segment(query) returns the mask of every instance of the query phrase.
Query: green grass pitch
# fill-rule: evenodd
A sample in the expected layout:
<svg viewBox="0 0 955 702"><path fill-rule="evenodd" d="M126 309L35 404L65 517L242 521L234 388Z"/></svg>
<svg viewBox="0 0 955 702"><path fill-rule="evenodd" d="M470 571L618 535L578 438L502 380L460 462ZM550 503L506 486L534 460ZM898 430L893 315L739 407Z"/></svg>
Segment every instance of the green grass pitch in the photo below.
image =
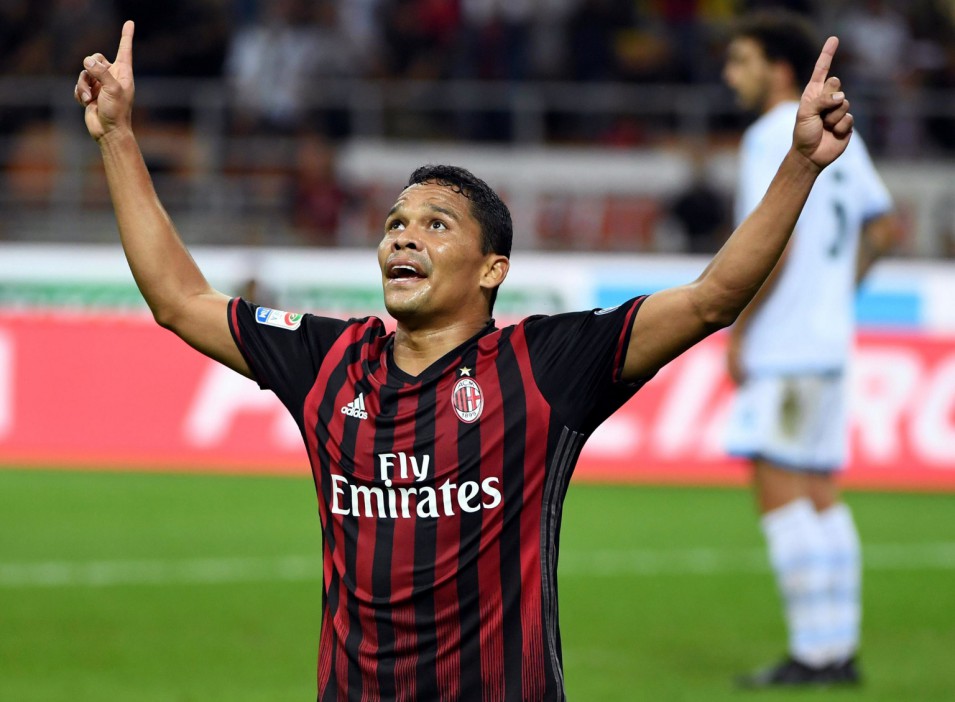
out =
<svg viewBox="0 0 955 702"><path fill-rule="evenodd" d="M305 478L21 470L0 470L0 700L15 702L242 702L314 699L320 599L318 522L312 484ZM732 675L772 661L785 650L779 607L749 495L744 490L574 484L566 503L561 544L560 585L562 634L568 697L579 702L612 701L815 700L830 696L843 700L955 700L955 494L849 493L862 534L866 558L863 663L866 684L858 690L756 693L733 691Z"/></svg>

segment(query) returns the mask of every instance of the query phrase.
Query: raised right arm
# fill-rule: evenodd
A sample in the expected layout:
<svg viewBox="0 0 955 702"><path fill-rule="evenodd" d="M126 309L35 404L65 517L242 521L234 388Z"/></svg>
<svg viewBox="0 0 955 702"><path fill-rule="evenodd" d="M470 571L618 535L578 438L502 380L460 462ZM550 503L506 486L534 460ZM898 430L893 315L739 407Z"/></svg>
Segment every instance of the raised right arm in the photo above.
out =
<svg viewBox="0 0 955 702"><path fill-rule="evenodd" d="M75 97L85 108L86 126L101 150L108 185L116 216L122 245L133 276L156 321L204 354L251 378L251 372L234 341L227 320L228 297L212 288L195 263L158 198L132 129L131 118L134 90L132 63L133 22L127 21L124 25L115 62L111 63L100 53L86 58L75 89Z"/></svg>

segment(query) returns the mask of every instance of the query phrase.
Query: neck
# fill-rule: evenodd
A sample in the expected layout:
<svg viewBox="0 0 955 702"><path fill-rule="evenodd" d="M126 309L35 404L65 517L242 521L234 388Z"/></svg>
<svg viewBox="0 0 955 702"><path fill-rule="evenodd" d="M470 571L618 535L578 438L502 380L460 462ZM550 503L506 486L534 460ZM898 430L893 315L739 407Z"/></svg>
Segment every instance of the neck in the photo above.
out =
<svg viewBox="0 0 955 702"><path fill-rule="evenodd" d="M489 321L488 316L482 319L476 319L439 327L415 327L399 321L396 330L394 349L394 362L402 371L416 377L437 360L479 332Z"/></svg>
<svg viewBox="0 0 955 702"><path fill-rule="evenodd" d="M780 104L786 102L798 102L801 96L799 92L794 89L787 88L787 89L772 91L767 97L763 105L762 114L766 114Z"/></svg>

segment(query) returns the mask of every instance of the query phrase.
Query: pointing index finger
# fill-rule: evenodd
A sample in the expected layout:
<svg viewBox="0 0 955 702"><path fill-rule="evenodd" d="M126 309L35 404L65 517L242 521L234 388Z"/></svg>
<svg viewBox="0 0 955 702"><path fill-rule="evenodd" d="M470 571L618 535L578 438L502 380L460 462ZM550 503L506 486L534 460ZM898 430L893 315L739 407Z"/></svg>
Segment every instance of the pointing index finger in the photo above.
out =
<svg viewBox="0 0 955 702"><path fill-rule="evenodd" d="M811 78L809 82L810 85L816 84L821 86L826 80L834 56L839 43L837 36L830 36L825 43L823 48L817 61Z"/></svg>
<svg viewBox="0 0 955 702"><path fill-rule="evenodd" d="M124 63L128 65L132 65L132 49L134 30L135 26L133 20L128 20L123 24L122 33L117 53L115 63Z"/></svg>

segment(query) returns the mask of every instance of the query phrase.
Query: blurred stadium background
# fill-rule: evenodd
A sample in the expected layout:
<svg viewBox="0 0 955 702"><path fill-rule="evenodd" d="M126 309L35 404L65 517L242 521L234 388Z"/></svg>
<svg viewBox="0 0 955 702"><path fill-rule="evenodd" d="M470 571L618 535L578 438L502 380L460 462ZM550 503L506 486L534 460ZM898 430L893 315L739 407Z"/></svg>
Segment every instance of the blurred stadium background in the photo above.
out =
<svg viewBox="0 0 955 702"><path fill-rule="evenodd" d="M97 149L87 136L71 91L83 56L98 50L113 56L122 19L136 19L137 131L163 201L215 286L277 307L348 315L382 311L372 247L394 195L420 162L453 162L473 169L504 195L515 215L515 265L498 305L500 318L603 305L692 279L730 231L736 143L746 122L719 81L727 26L740 12L760 6L789 6L843 39L836 71L847 85L857 122L904 216L907 236L892 259L879 265L859 295L860 342L854 374L853 461L846 478L866 549L865 688L844 698L955 700L955 519L955 4L949 0L339 0L163 0L4 0L0 5L0 539L0 700L303 700L313 694L320 598L318 524L299 439L276 402L252 383L215 367L152 324L122 260ZM731 674L781 655L782 623L740 466L720 454L719 435L729 395L718 335L673 364L591 439L569 496L561 554L562 619L569 690L577 700L729 700Z"/></svg>

